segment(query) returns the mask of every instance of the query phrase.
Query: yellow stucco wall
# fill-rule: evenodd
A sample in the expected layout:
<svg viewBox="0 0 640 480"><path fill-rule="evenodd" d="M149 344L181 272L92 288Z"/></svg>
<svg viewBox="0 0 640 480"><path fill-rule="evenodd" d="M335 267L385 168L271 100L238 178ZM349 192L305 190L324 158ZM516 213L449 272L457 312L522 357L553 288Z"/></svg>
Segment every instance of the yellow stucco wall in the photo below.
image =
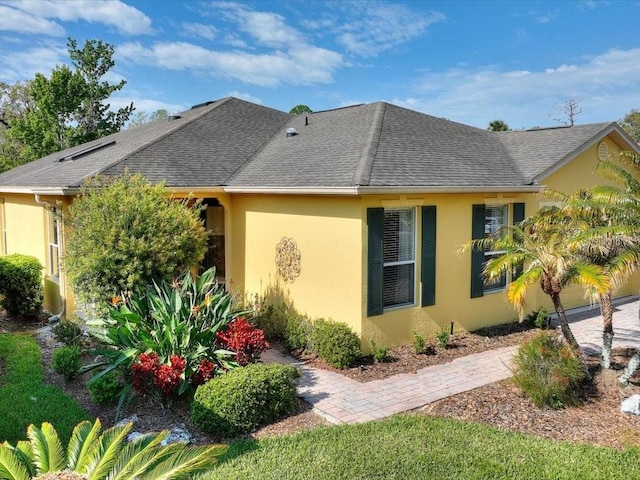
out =
<svg viewBox="0 0 640 480"><path fill-rule="evenodd" d="M362 225L360 199L353 197L286 196L236 195L232 199L233 235L233 256L230 280L232 286L251 296L255 294L265 295L270 303L290 302L299 313L308 315L313 318L323 317L347 323L357 333L361 333L361 317ZM278 276L276 266L276 246L285 237L295 240L300 256L300 274L290 283Z"/></svg>

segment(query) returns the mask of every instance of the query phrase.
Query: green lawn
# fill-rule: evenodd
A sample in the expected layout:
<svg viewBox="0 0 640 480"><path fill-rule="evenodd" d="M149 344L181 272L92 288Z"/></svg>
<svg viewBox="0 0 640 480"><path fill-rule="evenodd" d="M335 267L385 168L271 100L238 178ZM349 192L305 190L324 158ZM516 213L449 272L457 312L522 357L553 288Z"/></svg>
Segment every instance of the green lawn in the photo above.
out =
<svg viewBox="0 0 640 480"><path fill-rule="evenodd" d="M53 424L65 444L76 424L91 417L69 397L57 387L43 383L43 369L40 350L36 342L31 336L14 334L0 334L0 443L6 440L13 444L18 440L26 439L26 427L32 423L38 426L47 421Z"/></svg>
<svg viewBox="0 0 640 480"><path fill-rule="evenodd" d="M397 416L384 421L355 425L322 428L290 436L255 441L245 440L233 443L223 462L211 472L202 476L200 480L257 478L264 479L346 480L385 479L617 479L640 478L640 450L634 449L619 451L608 448L557 442L517 434L481 425L424 416Z"/></svg>

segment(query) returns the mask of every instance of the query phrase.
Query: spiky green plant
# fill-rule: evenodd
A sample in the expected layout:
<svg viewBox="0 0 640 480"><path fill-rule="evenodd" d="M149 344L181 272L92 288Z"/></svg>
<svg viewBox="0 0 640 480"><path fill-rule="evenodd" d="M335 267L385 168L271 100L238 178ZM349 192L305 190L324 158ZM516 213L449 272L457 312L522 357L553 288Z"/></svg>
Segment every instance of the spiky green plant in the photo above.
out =
<svg viewBox="0 0 640 480"><path fill-rule="evenodd" d="M65 452L57 433L51 424L43 423L40 429L31 424L27 430L27 441L19 441L14 447L7 442L0 445L0 478L8 480L48 479L125 480L133 479L144 480L161 480L182 479L211 467L226 450L227 446L217 445L190 447L180 444L160 445L170 432L145 434L127 443L126 437L133 425L118 426L102 431L100 420L96 420L93 425L86 420L76 426Z"/></svg>

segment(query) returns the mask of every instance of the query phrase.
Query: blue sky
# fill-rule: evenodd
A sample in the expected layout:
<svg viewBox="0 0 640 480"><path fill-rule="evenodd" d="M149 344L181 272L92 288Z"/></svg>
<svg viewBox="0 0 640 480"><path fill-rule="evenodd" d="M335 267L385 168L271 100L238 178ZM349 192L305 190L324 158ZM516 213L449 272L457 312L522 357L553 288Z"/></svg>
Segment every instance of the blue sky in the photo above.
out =
<svg viewBox="0 0 640 480"><path fill-rule="evenodd" d="M231 95L285 111L297 104L306 104L316 111L381 100L485 129L491 120L502 119L513 128L560 125L554 118L566 119L560 108L568 98L580 99L581 114L576 117L576 124L618 120L633 108L640 108L640 0L612 1L416 1L396 2L319 0L275 2L84 0L66 1L0 0L0 81L11 83L32 78L37 71L48 75L55 65L67 62L66 39L71 36L81 45L85 39L99 39L114 44L116 65L107 79L114 81L124 78L128 85L110 100L114 108L133 101L138 111L181 110L205 101Z"/></svg>

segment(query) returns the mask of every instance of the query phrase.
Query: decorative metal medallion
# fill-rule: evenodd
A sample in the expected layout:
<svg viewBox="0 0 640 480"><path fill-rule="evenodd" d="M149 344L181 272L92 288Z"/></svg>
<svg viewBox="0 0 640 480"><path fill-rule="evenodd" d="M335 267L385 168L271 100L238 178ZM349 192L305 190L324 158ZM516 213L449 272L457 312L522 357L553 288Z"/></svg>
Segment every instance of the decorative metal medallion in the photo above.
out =
<svg viewBox="0 0 640 480"><path fill-rule="evenodd" d="M300 262L301 256L300 252L297 246L295 240L291 238L283 237L276 247L276 252L275 261L278 273L284 281L293 283L296 277L300 276L301 268Z"/></svg>

